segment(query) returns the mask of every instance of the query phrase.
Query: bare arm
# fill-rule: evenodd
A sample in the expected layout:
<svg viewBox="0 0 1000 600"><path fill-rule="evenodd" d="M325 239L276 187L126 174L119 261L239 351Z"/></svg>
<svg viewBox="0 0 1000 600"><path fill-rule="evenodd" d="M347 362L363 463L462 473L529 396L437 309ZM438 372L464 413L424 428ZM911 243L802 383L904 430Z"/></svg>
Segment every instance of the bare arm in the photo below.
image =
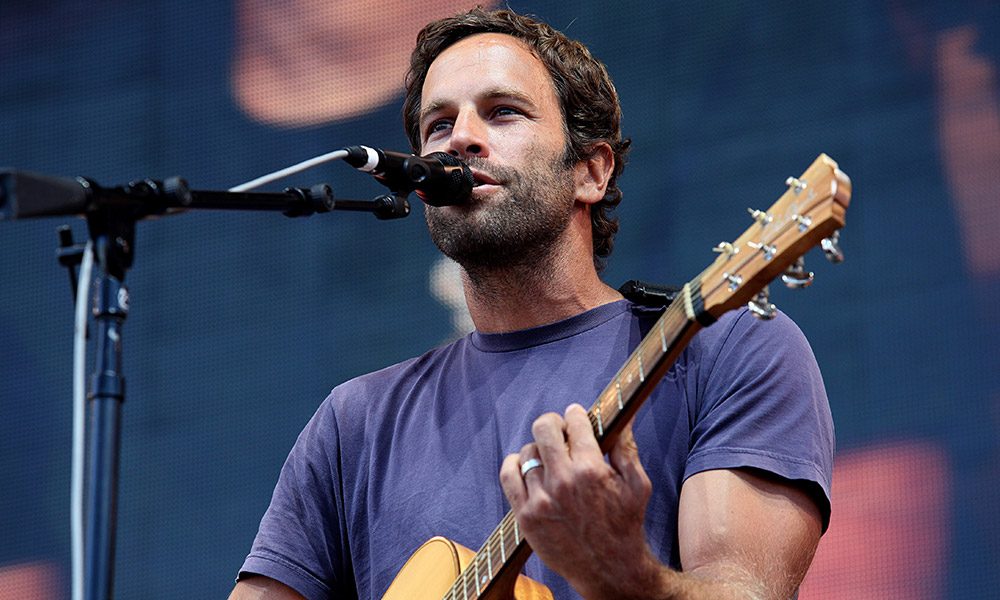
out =
<svg viewBox="0 0 1000 600"><path fill-rule="evenodd" d="M731 595L715 597L789 598L801 583L811 562L821 535L822 520L819 510L806 493L780 480L744 471L715 470L696 474L686 481L681 492L679 524L681 559L685 573L702 582L728 586L732 591Z"/></svg>
<svg viewBox="0 0 1000 600"><path fill-rule="evenodd" d="M263 576L251 576L238 581L228 600L304 600L302 596L289 587L273 579Z"/></svg>
<svg viewBox="0 0 1000 600"><path fill-rule="evenodd" d="M789 485L743 471L716 470L697 474L686 480L680 497L678 534L684 572L675 571L660 563L648 546L642 525L651 485L639 461L630 427L624 431L610 454L610 465L603 460L584 408L575 405L568 408L564 418L551 413L537 419L533 428L535 442L526 446L519 455L508 456L501 470L501 481L526 538L544 563L565 577L581 595L591 600L610 599L788 599L798 586L812 558L822 531L819 510L805 493ZM546 467L532 470L522 480L518 465L538 454Z"/></svg>

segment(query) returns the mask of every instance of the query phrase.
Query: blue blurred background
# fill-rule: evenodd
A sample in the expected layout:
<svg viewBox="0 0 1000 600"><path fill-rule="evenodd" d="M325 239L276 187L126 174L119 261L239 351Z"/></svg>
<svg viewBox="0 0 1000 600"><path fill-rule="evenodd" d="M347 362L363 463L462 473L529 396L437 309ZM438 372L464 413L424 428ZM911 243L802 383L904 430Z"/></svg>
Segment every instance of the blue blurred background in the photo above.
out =
<svg viewBox="0 0 1000 600"><path fill-rule="evenodd" d="M802 592L802 598L982 598L996 593L1000 560L1000 306L1000 8L988 0L710 3L565 1L508 3L586 42L616 78L633 151L623 179L622 228L604 278L614 286L633 278L680 284L712 260L711 247L748 226L746 207L766 208L821 151L830 154L854 180L854 195L842 241L848 262L833 268L816 252L808 257L818 281L806 292L772 290L772 299L798 322L811 341L827 382L838 438L833 521ZM120 598L225 597L251 542L284 458L299 431L331 387L351 377L402 360L458 335L464 326L453 269L438 257L417 207L409 220L382 222L358 212L289 219L277 214L197 212L139 224L135 267L128 275L133 307L125 328L126 378L116 592ZM399 115L405 60L417 29L430 18L454 12L471 2L383 2L377 8L353 1L13 1L0 6L0 164L55 175L84 175L108 185L146 177L184 176L195 189L221 189L345 145L360 143L405 150ZM0 224L0 598L68 598L72 308L66 274L55 260L56 225L71 221L79 240L86 236L83 221L44 219ZM374 181L336 162L269 187L330 182L339 198L366 198L382 191Z"/></svg>

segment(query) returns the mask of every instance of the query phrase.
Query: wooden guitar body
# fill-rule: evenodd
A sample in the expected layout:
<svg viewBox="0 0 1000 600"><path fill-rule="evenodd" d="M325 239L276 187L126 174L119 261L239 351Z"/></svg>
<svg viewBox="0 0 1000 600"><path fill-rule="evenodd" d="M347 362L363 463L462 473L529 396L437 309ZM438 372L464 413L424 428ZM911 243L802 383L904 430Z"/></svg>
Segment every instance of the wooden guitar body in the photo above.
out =
<svg viewBox="0 0 1000 600"><path fill-rule="evenodd" d="M437 535L426 542L412 554L395 578L383 597L383 600L441 600L447 597L457 600L465 598L453 590L453 584L465 568L472 563L476 553L470 549ZM491 581L491 587L474 596L487 600L552 600L553 596L545 586L513 570L510 576L500 576Z"/></svg>

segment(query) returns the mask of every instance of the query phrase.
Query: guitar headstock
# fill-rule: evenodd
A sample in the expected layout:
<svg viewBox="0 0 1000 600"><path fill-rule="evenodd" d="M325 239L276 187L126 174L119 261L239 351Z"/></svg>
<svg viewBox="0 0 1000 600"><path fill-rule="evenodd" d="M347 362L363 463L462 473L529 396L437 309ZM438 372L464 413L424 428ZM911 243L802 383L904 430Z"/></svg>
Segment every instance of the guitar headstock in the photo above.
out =
<svg viewBox="0 0 1000 600"><path fill-rule="evenodd" d="M805 272L800 259L809 249L821 243L830 261L839 262L844 258L837 244L836 234L845 224L845 213L850 201L851 185L849 177L839 169L837 163L822 153L799 178L790 177L786 182L788 189L767 211L749 209L755 223L734 241L721 243L715 249L720 255L700 276L701 294L706 312L717 318L726 312L747 303L756 316L767 318L773 315L773 306L768 304L766 294L759 296L771 280L781 274L788 287L805 287L811 282L812 274Z"/></svg>

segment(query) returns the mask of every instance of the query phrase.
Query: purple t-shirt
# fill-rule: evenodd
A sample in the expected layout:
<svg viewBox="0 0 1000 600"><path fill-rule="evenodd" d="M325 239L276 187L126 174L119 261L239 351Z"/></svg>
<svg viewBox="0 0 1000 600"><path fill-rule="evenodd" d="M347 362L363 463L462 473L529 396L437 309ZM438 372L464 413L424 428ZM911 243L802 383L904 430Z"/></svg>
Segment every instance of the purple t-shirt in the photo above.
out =
<svg viewBox="0 0 1000 600"><path fill-rule="evenodd" d="M531 421L546 411L562 412L572 401L590 406L661 313L620 300L553 324L508 334L472 334L422 356L347 382L334 389L302 432L286 462L250 553L239 572L264 575L283 582L308 598L380 598L410 554L431 536L440 535L476 550L509 509L497 478L502 459L530 441ZM644 524L652 550L667 564L678 568L677 511L681 483L696 472L724 468L759 468L801 485L817 501L827 525L834 442L832 419L819 370L807 341L792 321L780 313L773 321L759 322L745 310L730 313L696 335L636 416L634 431L642 463L654 485ZM525 574L548 585L556 598L579 598L565 581L532 557L526 565Z"/></svg>

